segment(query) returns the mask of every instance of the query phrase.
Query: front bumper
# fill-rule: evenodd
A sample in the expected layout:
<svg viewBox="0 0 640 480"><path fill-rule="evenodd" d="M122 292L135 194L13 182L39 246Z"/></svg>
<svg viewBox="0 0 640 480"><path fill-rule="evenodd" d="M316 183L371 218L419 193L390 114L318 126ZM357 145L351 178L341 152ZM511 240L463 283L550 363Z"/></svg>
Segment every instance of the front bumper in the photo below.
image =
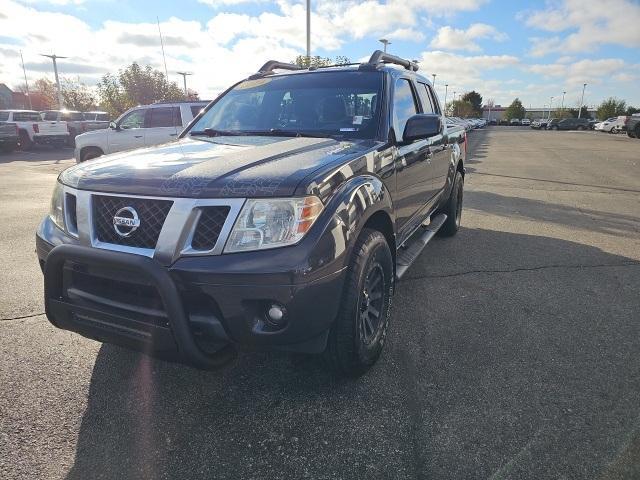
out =
<svg viewBox="0 0 640 480"><path fill-rule="evenodd" d="M119 345L170 360L178 361L204 369L214 368L228 361L237 348L282 350L319 354L325 347L329 329L336 315L344 279L344 268L308 282L286 281L293 278L289 272L278 271L278 261L270 265L263 262L252 273L251 266L255 264L248 253L179 259L168 268L145 256L81 246L69 238L67 244L55 246L36 235L36 249L45 277L45 302L47 317L57 327L77 332L89 338ZM273 303L281 305L286 314L286 325L277 327L269 323L265 313Z"/></svg>

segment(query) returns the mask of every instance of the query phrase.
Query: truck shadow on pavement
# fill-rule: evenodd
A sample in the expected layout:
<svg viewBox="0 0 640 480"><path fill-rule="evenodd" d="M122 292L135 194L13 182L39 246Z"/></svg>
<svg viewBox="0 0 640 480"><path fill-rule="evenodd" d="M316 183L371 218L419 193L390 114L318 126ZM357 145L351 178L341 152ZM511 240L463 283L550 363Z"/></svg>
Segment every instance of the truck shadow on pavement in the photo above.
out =
<svg viewBox="0 0 640 480"><path fill-rule="evenodd" d="M505 217L532 220L538 222L551 223L569 228L637 238L640 233L640 215L630 215L608 211L602 211L585 208L578 208L571 206L520 197L507 196L485 191L475 191L465 192L466 200L469 206L465 208Z"/></svg>
<svg viewBox="0 0 640 480"><path fill-rule="evenodd" d="M360 380L338 381L323 370L317 361L263 353L245 354L223 371L205 372L159 361L105 344L97 355L77 443L75 462L67 478L223 478L228 479L307 478L504 478L614 478L640 475L640 361L639 297L640 262L577 243L549 238L477 229L462 229L457 238L434 241L397 287L388 346L379 364Z"/></svg>

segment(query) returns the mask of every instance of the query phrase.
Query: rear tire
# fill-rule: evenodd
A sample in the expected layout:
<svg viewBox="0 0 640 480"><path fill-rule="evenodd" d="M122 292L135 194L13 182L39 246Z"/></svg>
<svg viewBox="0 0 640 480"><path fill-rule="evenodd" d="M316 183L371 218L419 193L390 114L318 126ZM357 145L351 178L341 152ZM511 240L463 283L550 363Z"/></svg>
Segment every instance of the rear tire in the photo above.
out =
<svg viewBox="0 0 640 480"><path fill-rule="evenodd" d="M577 127L577 130L581 131L585 130L585 127L581 125Z"/></svg>
<svg viewBox="0 0 640 480"><path fill-rule="evenodd" d="M19 144L20 150L25 151L29 150L33 147L33 143L27 132L23 130L22 129L19 133Z"/></svg>
<svg viewBox="0 0 640 480"><path fill-rule="evenodd" d="M99 148L95 147L89 147L87 148L82 150L80 159L82 163L83 162L101 156L104 154Z"/></svg>
<svg viewBox="0 0 640 480"><path fill-rule="evenodd" d="M391 252L385 237L377 230L365 228L357 239L347 271L343 293L337 317L330 331L326 348L323 354L326 364L340 377L357 377L367 372L376 362L382 353L388 328L394 284L394 270Z"/></svg>
<svg viewBox="0 0 640 480"><path fill-rule="evenodd" d="M448 200L444 207L440 209L440 212L447 215L447 219L438 232L440 235L448 237L453 236L457 233L460 227L463 202L463 196L464 178L460 171L456 171L453 186Z"/></svg>

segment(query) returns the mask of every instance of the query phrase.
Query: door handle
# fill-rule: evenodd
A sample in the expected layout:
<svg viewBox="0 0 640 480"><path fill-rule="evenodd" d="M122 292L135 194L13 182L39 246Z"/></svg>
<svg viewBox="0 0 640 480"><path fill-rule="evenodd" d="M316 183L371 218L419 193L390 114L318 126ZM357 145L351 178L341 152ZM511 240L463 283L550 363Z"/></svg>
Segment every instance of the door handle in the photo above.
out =
<svg viewBox="0 0 640 480"><path fill-rule="evenodd" d="M177 136L177 133L172 133L174 134L170 134L170 136Z"/></svg>
<svg viewBox="0 0 640 480"><path fill-rule="evenodd" d="M142 135L134 135L134 138L142 138Z"/></svg>

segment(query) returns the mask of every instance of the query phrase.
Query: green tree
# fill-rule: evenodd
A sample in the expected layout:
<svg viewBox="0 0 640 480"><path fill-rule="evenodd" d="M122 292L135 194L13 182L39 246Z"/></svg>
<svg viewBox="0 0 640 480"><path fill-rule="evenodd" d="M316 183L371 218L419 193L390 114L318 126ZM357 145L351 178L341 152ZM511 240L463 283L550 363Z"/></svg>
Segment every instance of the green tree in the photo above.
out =
<svg viewBox="0 0 640 480"><path fill-rule="evenodd" d="M505 111L504 117L508 120L510 120L514 118L519 119L525 118L526 111L519 98L515 98L514 100Z"/></svg>
<svg viewBox="0 0 640 480"><path fill-rule="evenodd" d="M461 98L462 101L467 101L472 105L473 109L473 114L478 117L482 117L482 106L483 98L477 91L471 91L464 94Z"/></svg>
<svg viewBox="0 0 640 480"><path fill-rule="evenodd" d="M460 99L449 102L446 110L449 115L463 118L467 118L475 116L475 111L473 106L471 102Z"/></svg>
<svg viewBox="0 0 640 480"><path fill-rule="evenodd" d="M79 77L75 79L64 78L62 84L62 93L64 105L67 109L73 110L86 111L94 109L96 104L95 97L86 85L80 81Z"/></svg>
<svg viewBox="0 0 640 480"><path fill-rule="evenodd" d="M148 65L143 67L135 62L123 70L119 71L117 75L105 74L97 85L102 107L113 116L117 116L127 109L137 105L150 104L159 101L175 101L184 99L184 93L175 82L169 82L161 71L154 69Z"/></svg>
<svg viewBox="0 0 640 480"><path fill-rule="evenodd" d="M626 111L625 114L628 115L632 115L636 113L640 113L640 109L630 106L628 106Z"/></svg>
<svg viewBox="0 0 640 480"><path fill-rule="evenodd" d="M599 106L596 113L598 119L604 120L608 118L625 114L626 110L626 101L617 99L613 97L610 97L602 102Z"/></svg>

